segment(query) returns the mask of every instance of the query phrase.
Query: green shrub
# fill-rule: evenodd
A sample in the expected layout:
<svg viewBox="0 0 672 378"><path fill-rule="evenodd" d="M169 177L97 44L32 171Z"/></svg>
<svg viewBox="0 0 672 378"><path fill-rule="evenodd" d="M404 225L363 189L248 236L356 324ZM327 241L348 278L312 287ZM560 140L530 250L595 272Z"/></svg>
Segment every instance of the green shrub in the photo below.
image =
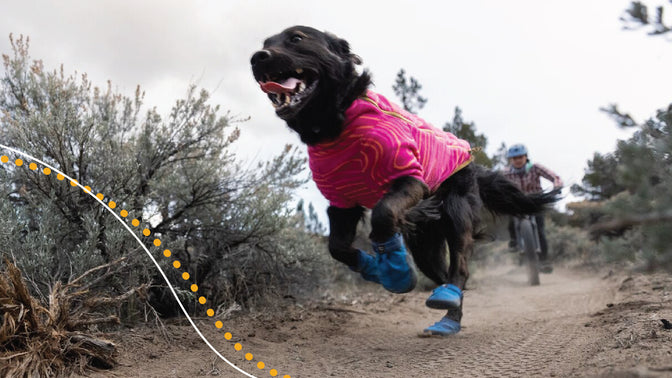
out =
<svg viewBox="0 0 672 378"><path fill-rule="evenodd" d="M182 297L190 303L195 295L188 289L193 282L199 286L199 295L205 295L215 304L235 302L243 304L272 292L281 293L313 281L326 254L323 241L306 232L289 209L295 189L306 182L305 159L296 147L287 146L278 156L251 169L243 169L229 150L240 134L236 125L239 121L209 103L209 94L190 86L184 99L177 100L167 116L163 117L153 108L145 108L140 87L131 98L114 91L111 82L104 88L94 87L85 74L66 75L63 68L48 72L40 61L31 61L28 52L28 38L10 39L14 55L3 55L4 72L0 80L0 140L5 144L36 157L105 196L104 202L116 201L116 211L124 209L141 223L136 232L148 227L152 234L142 238L173 281L177 283ZM126 257L124 262L89 278L101 293L115 295L149 281L159 286L150 289L149 300L164 314L176 313L175 301L161 288L164 284L139 245L114 217L89 194L51 176L6 162L0 166L0 253L11 257L26 274L32 290L43 297L55 282L65 282L94 267ZM139 308L132 303L119 310L131 320ZM173 251L170 260L161 255L165 247ZM179 271L170 266L174 259L182 262ZM187 282L179 277L184 270L192 275ZM160 249L152 245L154 238L162 241ZM19 156L3 151L13 160Z"/></svg>

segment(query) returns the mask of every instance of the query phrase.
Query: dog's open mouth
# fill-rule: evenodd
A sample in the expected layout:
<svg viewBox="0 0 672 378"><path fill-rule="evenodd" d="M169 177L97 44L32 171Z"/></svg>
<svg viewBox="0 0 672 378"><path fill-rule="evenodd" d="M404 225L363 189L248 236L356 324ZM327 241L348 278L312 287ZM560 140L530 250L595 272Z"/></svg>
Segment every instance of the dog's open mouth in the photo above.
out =
<svg viewBox="0 0 672 378"><path fill-rule="evenodd" d="M317 80L310 81L303 73L303 69L297 69L290 74L264 75L264 81L259 81L260 87L268 96L276 110L276 114L282 118L288 118L297 113L305 104L317 85Z"/></svg>

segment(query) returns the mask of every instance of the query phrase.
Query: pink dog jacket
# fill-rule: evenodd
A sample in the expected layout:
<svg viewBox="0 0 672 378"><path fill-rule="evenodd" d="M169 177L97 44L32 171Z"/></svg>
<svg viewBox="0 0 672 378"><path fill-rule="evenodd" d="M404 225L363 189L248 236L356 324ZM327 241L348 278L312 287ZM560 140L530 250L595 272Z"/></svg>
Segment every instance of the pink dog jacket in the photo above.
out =
<svg viewBox="0 0 672 378"><path fill-rule="evenodd" d="M433 193L447 177L471 162L471 156L469 143L437 128L415 115L400 108L381 95L368 91L366 96L356 99L345 113L345 125L342 133L336 140L308 147L309 164L314 180L322 194L329 200L331 205L340 208L350 208L359 205L369 208L373 207L387 191L394 180L404 176L411 176L424 182Z"/></svg>

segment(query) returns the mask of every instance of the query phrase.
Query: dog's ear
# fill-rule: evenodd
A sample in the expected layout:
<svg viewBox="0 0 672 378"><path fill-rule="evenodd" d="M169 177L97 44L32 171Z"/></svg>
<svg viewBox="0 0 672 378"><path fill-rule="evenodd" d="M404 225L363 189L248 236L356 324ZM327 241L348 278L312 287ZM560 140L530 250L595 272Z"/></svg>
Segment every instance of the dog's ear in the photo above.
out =
<svg viewBox="0 0 672 378"><path fill-rule="evenodd" d="M344 59L352 62L353 64L358 65L362 63L361 59L358 55L350 53L350 48L349 43L345 40L338 37L330 33L326 32L326 36L328 44L330 50Z"/></svg>

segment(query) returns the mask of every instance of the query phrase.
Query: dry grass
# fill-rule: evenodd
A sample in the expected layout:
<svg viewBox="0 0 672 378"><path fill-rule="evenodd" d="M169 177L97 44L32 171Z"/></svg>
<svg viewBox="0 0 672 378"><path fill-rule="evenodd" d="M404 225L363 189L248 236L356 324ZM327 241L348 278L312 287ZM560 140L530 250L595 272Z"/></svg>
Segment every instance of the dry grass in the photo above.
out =
<svg viewBox="0 0 672 378"><path fill-rule="evenodd" d="M82 285L83 279L93 273L116 264L121 260L91 269L79 277L64 285L59 282L52 287L47 304L42 304L30 294L19 269L9 261L5 259L5 268L0 274L0 377L37 377L69 375L74 372L83 373L85 369L112 368L115 364L116 346L112 343L85 333L90 326L97 324L118 323L119 319L114 315L106 315L98 310L120 303L135 294L144 295L145 287L133 289L115 298L95 296L89 290L90 285Z"/></svg>

